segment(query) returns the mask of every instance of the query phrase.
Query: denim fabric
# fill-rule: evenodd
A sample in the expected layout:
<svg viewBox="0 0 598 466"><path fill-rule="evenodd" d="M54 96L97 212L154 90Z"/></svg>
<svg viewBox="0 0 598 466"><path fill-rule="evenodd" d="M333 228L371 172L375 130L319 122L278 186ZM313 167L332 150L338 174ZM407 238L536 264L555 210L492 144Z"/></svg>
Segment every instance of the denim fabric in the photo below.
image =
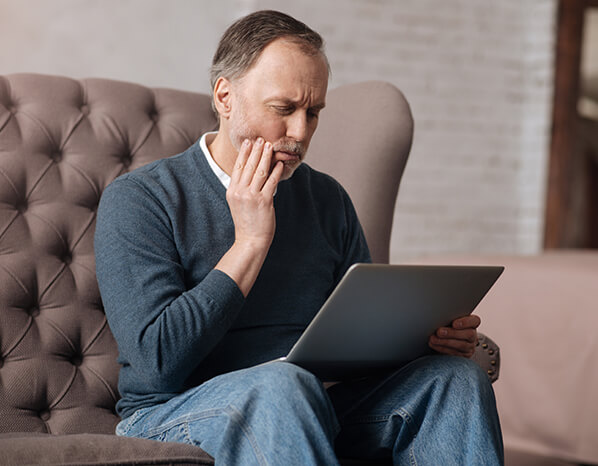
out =
<svg viewBox="0 0 598 466"><path fill-rule="evenodd" d="M436 355L419 359L392 374L333 386L329 393L342 429L336 440L337 453L342 457L361 458L376 458L393 457L393 464L418 465L502 465L504 461L502 437L493 389L487 376L477 364L464 358Z"/></svg>
<svg viewBox="0 0 598 466"><path fill-rule="evenodd" d="M116 434L167 441L183 442L199 446L216 458L216 465L337 465L337 456L359 458L392 458L395 464L424 465L503 465L503 445L493 391L487 377L476 364L460 357L434 356L420 359L391 374L335 385L326 391L320 381L310 373L294 365L282 362L273 362L219 376L160 405L139 410L118 425Z"/></svg>

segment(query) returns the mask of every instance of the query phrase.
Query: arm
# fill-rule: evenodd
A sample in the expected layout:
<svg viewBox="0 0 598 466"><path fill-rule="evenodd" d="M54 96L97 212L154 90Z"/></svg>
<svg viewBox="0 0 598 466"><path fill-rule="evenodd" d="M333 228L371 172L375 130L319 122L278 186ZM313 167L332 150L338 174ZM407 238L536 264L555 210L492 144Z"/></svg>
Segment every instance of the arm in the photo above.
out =
<svg viewBox="0 0 598 466"><path fill-rule="evenodd" d="M273 199L283 168L282 162L278 162L274 169L270 170L271 160L273 152L271 143L259 138L253 145L247 140L243 143L231 175L231 183L227 192L227 199L235 227L235 241L229 251L224 255L215 268L227 274L236 282L245 297L249 293L260 271L273 239L275 230L275 215Z"/></svg>
<svg viewBox="0 0 598 466"><path fill-rule="evenodd" d="M220 271L212 271L199 283L188 290L167 214L160 202L134 181L125 179L115 181L105 190L100 203L95 237L96 269L102 300L110 327L118 343L120 362L131 366L140 380L157 392L178 391L196 366L215 345L232 323L243 305L243 296L232 279Z"/></svg>
<svg viewBox="0 0 598 466"><path fill-rule="evenodd" d="M154 196L132 180L118 180L105 190L100 207L96 232L96 264L98 280L107 317L118 344L121 362L130 365L142 380L156 391L179 391L195 368L222 338L237 316L265 258L274 232L272 199L282 167L263 178L261 172L271 151L245 145L239 155L239 162L227 197L235 226L235 242L205 279L188 290L167 212ZM260 179L253 182L254 171ZM268 220L271 213L272 223Z"/></svg>

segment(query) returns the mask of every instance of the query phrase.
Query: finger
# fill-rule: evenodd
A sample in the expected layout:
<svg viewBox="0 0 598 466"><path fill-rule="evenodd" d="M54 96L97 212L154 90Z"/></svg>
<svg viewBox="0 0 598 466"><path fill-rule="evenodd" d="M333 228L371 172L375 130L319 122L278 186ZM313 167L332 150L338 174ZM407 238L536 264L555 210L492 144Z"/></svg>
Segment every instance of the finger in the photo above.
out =
<svg viewBox="0 0 598 466"><path fill-rule="evenodd" d="M474 329L478 328L481 323L480 317L472 314L472 315L465 316L457 319L452 322L452 327L456 329L468 329L466 328Z"/></svg>
<svg viewBox="0 0 598 466"><path fill-rule="evenodd" d="M248 158L251 152L252 145L250 140L245 139L242 144L235 162L231 176L231 184L235 184L239 182Z"/></svg>
<svg viewBox="0 0 598 466"><path fill-rule="evenodd" d="M249 186L252 180L258 164L261 158L263 150L264 142L263 138L259 137L253 144L251 152L247 161L245 165L241 176L240 183L244 186Z"/></svg>
<svg viewBox="0 0 598 466"><path fill-rule="evenodd" d="M436 335L432 335L429 340L433 345L451 348L460 351L468 351L475 348L476 344L468 340L458 339L446 339L437 337Z"/></svg>
<svg viewBox="0 0 598 466"><path fill-rule="evenodd" d="M272 145L270 142L266 142L263 149L260 160L252 179L251 184L251 189L255 192L261 191L268 177L270 169L271 163L272 153L273 155Z"/></svg>
<svg viewBox="0 0 598 466"><path fill-rule="evenodd" d="M264 196L273 197L277 187L282 175L284 169L284 165L282 161L278 161L269 176L262 189Z"/></svg>
<svg viewBox="0 0 598 466"><path fill-rule="evenodd" d="M441 340L459 340L467 342L473 344L477 342L477 332L475 329L469 328L462 330L458 330L448 327L441 327L436 331L435 336Z"/></svg>
<svg viewBox="0 0 598 466"><path fill-rule="evenodd" d="M429 346L434 350L442 354L446 354L460 356L469 357L473 356L475 349L475 345L470 343L459 340L442 340L432 335L429 340Z"/></svg>

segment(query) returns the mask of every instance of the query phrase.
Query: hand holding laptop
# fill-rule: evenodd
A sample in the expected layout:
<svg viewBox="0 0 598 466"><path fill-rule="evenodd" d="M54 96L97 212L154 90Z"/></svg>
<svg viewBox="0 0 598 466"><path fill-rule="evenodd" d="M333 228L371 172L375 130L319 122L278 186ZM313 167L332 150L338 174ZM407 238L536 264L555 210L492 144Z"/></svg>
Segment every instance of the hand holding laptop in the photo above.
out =
<svg viewBox="0 0 598 466"><path fill-rule="evenodd" d="M477 342L477 329L481 319L471 313L504 270L502 266L420 266L373 264L355 264L348 271L284 360L297 364L313 372L324 381L334 381L359 377L378 371L395 369L419 357L430 354L433 350L442 354L471 356Z"/></svg>
<svg viewBox="0 0 598 466"><path fill-rule="evenodd" d="M478 338L477 337L477 329L481 323L481 319L474 314L453 320L451 327L440 327L429 339L429 346L435 351L439 353L469 358L473 356Z"/></svg>

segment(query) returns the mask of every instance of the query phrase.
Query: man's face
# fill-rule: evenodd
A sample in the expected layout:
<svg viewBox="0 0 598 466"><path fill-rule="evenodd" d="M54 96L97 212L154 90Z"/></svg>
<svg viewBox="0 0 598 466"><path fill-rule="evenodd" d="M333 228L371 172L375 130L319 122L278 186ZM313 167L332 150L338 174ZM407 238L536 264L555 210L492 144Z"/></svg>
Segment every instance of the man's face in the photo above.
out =
<svg viewBox="0 0 598 466"><path fill-rule="evenodd" d="M256 63L240 78L232 83L232 105L228 124L229 138L238 152L244 139L254 140L260 136L272 143L274 150L272 168L279 160L285 164L282 179L290 178L303 159L317 125L319 112L324 107L328 81L328 68L324 57L319 54L312 56L305 54L298 45L283 39L278 39L267 46L262 52Z"/></svg>

